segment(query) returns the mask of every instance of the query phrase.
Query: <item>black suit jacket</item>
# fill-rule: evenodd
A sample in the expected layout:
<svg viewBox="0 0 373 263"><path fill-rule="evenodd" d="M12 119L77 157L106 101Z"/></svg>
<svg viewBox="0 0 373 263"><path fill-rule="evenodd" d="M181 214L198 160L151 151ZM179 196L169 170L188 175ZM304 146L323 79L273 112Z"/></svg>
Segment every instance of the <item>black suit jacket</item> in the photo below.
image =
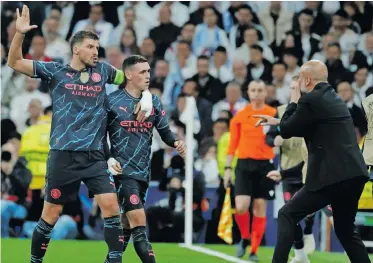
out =
<svg viewBox="0 0 373 263"><path fill-rule="evenodd" d="M298 104L290 103L285 112L281 120L280 127L280 134L285 139L293 137L304 137L308 148L308 166L305 187L311 191L320 189L326 186L335 184L356 177L364 176L368 179L368 175L364 160L358 144L354 129L354 124L350 113L347 107L328 83L319 83L311 92L306 94L300 98Z"/></svg>

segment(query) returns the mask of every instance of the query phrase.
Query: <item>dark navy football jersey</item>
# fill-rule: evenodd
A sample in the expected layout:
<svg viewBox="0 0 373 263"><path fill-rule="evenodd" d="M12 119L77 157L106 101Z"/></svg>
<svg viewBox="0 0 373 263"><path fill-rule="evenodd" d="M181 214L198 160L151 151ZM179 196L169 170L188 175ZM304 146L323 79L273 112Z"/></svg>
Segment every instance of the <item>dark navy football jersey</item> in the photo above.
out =
<svg viewBox="0 0 373 263"><path fill-rule="evenodd" d="M125 89L121 89L112 93L108 96L108 102L109 106L108 113L108 126L111 148L111 157L115 158L122 166L124 176L147 182L150 180L150 159L153 131L154 127L157 129L163 141L169 146L174 147L175 138L169 127L168 118L164 110L158 97L154 95L152 97L153 109L149 118L144 122L138 122L134 113L135 107L140 100L139 98L135 98L128 93Z"/></svg>
<svg viewBox="0 0 373 263"><path fill-rule="evenodd" d="M34 61L33 65L34 75L35 78L40 78L48 83L52 100L53 110L52 125L50 139L50 148L56 150L84 151L103 150L103 140L106 134L107 112L107 96L105 90L105 84L108 83L120 84L124 80L124 75L122 71L118 70L106 63L98 62L95 68L88 68L81 71L77 71L69 66L54 62L48 62Z"/></svg>

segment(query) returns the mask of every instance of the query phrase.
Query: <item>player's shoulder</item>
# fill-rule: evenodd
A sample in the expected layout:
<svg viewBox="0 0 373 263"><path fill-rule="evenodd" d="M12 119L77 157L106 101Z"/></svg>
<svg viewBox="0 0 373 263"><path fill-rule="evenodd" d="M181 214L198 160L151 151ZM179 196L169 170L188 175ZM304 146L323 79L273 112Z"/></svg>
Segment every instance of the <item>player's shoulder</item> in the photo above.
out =
<svg viewBox="0 0 373 263"><path fill-rule="evenodd" d="M100 70L103 69L112 69L117 70L117 68L116 68L112 65L104 61L101 61L97 63L95 68Z"/></svg>
<svg viewBox="0 0 373 263"><path fill-rule="evenodd" d="M107 97L109 100L110 103L110 99L117 98L121 93L122 95L123 91L122 89L116 89L118 90L114 91L107 95Z"/></svg>
<svg viewBox="0 0 373 263"><path fill-rule="evenodd" d="M54 68L58 69L67 68L67 65L65 65L59 62L51 61L41 61L36 60L32 61L38 66L43 67L50 69Z"/></svg>

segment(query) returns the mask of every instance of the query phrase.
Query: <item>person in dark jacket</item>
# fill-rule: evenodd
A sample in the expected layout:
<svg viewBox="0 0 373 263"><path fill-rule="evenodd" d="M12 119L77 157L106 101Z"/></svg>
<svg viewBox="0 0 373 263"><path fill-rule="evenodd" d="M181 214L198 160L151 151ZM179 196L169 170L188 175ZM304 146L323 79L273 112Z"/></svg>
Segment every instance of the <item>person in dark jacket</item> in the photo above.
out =
<svg viewBox="0 0 373 263"><path fill-rule="evenodd" d="M314 60L306 63L301 67L298 82L300 86L292 90L291 101L280 122L280 134L282 138L287 139L293 137L304 137L308 151L308 166L305 186L285 205L278 212L278 235L272 263L288 263L288 257L294 238L295 225L309 214L313 213L329 204L333 210L335 232L352 263L370 263L366 248L357 232L354 223L359 200L365 185L369 178L364 159L358 144L351 115L346 105L338 96L331 85L327 82L328 76L328 70L325 64L319 61ZM264 123L278 125L278 120L272 117L265 116ZM306 93L301 98L301 90Z"/></svg>

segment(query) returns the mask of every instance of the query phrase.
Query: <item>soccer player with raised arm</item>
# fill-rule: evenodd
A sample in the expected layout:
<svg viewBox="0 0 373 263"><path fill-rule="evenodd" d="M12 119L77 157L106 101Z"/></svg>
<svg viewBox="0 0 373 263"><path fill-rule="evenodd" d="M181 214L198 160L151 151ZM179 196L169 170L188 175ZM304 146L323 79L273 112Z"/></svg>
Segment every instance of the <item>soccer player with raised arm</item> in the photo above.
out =
<svg viewBox="0 0 373 263"><path fill-rule="evenodd" d="M22 58L22 45L25 34L36 26L30 26L29 8L24 4L21 15L17 8L16 33L11 44L9 52L8 65L15 70L31 77L40 78L49 84L53 105L53 113L50 140L50 151L48 156L44 206L41 217L33 233L31 251L31 263L38 263L42 262L48 246L52 229L57 221L65 203L76 198L82 181L94 195L104 217L104 236L108 247L110 263L117 263L122 262L123 231L120 221L120 214L114 182L108 173L103 147L103 142L106 136L107 112L107 97L105 90L105 83L120 84L124 79L124 73L105 63L98 62L98 38L96 34L85 31L81 31L75 34L71 40L72 62L68 65L63 65L59 63L27 60Z"/></svg>
<svg viewBox="0 0 373 263"><path fill-rule="evenodd" d="M168 125L168 118L161 104L160 100L157 96L153 95L153 108L150 116L148 120L144 122L140 122L135 119L134 113L135 105L139 102L142 91L148 88L150 77L150 67L147 61L144 57L137 55L132 55L124 60L122 68L127 82L125 88L111 93L108 97L108 128L111 146L108 164L110 172L115 175L115 180L120 206L122 210L122 223L124 235L124 245L123 250L125 250L131 235L133 239L135 249L139 257L143 263L155 263L155 256L146 234L146 217L144 209L145 199L150 179L150 160L153 129L156 128L162 139L168 146L176 148L180 155L184 156L186 148L184 142L176 140Z"/></svg>

